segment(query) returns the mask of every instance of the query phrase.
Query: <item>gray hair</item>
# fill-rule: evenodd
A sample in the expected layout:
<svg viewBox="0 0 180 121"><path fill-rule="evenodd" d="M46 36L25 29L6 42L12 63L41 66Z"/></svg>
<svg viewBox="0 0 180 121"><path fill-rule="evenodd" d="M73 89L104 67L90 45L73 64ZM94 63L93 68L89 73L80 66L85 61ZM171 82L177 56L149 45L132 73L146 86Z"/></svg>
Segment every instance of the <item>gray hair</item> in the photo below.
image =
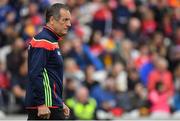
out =
<svg viewBox="0 0 180 121"><path fill-rule="evenodd" d="M53 16L57 21L60 17L59 11L62 9L69 10L68 6L64 4L60 3L56 3L54 4L48 8L46 10L45 15L46 19L46 23L48 23L50 19L51 16Z"/></svg>

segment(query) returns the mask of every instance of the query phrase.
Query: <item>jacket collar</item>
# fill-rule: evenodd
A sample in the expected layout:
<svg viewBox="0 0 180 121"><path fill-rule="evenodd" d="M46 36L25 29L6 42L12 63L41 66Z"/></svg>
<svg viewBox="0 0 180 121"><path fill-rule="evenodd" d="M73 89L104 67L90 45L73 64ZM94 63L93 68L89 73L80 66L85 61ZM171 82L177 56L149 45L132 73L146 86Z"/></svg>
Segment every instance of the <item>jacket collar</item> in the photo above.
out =
<svg viewBox="0 0 180 121"><path fill-rule="evenodd" d="M53 31L55 30L50 27L45 25L43 28L49 32L58 42L63 40L63 38L58 35L55 31Z"/></svg>

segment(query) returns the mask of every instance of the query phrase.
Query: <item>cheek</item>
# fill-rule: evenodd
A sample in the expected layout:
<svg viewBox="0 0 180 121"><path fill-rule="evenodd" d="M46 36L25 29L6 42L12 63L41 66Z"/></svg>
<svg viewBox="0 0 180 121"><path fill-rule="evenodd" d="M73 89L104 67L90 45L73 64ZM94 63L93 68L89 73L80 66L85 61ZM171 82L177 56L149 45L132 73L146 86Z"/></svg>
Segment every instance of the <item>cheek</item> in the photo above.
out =
<svg viewBox="0 0 180 121"><path fill-rule="evenodd" d="M57 32L58 31L59 25L60 24L54 23L54 28Z"/></svg>
<svg viewBox="0 0 180 121"><path fill-rule="evenodd" d="M62 31L63 29L64 31L64 24L59 24L58 29Z"/></svg>

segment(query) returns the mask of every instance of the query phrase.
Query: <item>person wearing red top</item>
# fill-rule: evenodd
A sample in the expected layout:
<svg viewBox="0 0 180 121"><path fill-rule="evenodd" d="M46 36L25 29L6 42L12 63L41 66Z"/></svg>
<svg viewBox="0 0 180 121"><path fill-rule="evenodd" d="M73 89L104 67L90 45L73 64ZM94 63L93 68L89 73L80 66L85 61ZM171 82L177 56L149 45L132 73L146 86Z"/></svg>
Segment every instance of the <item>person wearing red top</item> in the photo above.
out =
<svg viewBox="0 0 180 121"><path fill-rule="evenodd" d="M160 117L169 116L170 112L170 106L169 101L172 96L173 96L174 90L172 74L171 72L167 70L168 65L167 61L163 58L161 57L157 57L155 61L155 68L150 74L148 78L148 86L147 84L148 92L148 98L151 103L151 109L150 107L151 115L152 117L157 118L155 117Z"/></svg>
<svg viewBox="0 0 180 121"><path fill-rule="evenodd" d="M164 58L158 57L155 62L155 68L150 74L148 78L148 85L147 87L149 92L153 91L155 89L157 81L158 82L162 82L162 83L164 87L165 92L167 92L169 96L172 96L174 91L173 81L172 74L171 72L167 70L168 64L166 60Z"/></svg>
<svg viewBox="0 0 180 121"><path fill-rule="evenodd" d="M154 31L155 33L156 27L157 29L157 24L154 18L154 13L149 9L148 8L145 12L144 14L143 12L142 26L142 32L146 35L151 35Z"/></svg>
<svg viewBox="0 0 180 121"><path fill-rule="evenodd" d="M154 89L150 92L148 96L149 100L150 101L152 105L150 109L151 113L151 116L160 116L164 115L162 116L169 115L170 113L170 109L169 98L169 94L166 92L164 87L165 87L163 83L162 82L158 82L154 85L156 85L155 88L156 89Z"/></svg>

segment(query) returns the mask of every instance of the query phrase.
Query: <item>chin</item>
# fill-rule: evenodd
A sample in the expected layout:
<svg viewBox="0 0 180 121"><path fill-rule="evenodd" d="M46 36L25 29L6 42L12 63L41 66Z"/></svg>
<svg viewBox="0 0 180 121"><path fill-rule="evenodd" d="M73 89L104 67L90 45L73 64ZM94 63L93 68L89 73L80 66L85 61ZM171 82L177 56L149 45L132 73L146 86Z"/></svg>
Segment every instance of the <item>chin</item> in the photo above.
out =
<svg viewBox="0 0 180 121"><path fill-rule="evenodd" d="M64 36L68 33L60 33L59 36Z"/></svg>
<svg viewBox="0 0 180 121"><path fill-rule="evenodd" d="M62 33L62 36L64 36L68 33Z"/></svg>
<svg viewBox="0 0 180 121"><path fill-rule="evenodd" d="M64 36L68 33L66 32L62 33L62 35Z"/></svg>

